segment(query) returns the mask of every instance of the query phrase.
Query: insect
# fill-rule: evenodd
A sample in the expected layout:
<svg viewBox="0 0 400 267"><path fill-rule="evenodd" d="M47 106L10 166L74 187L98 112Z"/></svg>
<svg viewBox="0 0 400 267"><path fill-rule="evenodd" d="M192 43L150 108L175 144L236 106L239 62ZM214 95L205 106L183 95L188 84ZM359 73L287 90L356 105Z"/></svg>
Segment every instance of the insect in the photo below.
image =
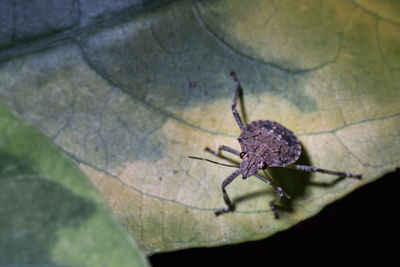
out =
<svg viewBox="0 0 400 267"><path fill-rule="evenodd" d="M221 151L229 152L238 156L242 159L240 166L225 164L213 161L205 158L190 156L188 157L192 159L204 160L213 163L229 167L233 167L237 168L233 173L223 180L221 187L223 197L226 207L215 211L216 216L233 210L233 206L226 190L226 188L235 178L241 174L243 179L253 176L272 186L276 194L276 198L270 201L269 205L274 214L275 219L279 218L276 208L276 202L285 197L289 199L290 197L281 187L276 184L271 176L264 170L270 167L284 167L309 172L317 172L344 177L348 177L361 179L361 175L347 172L340 172L317 168L312 166L298 165L294 164L298 159L301 153L301 146L299 141L294 133L282 125L276 122L268 120L257 120L244 125L240 116L236 108L238 98L241 92L241 85L235 73L231 72L230 74L234 80L236 88L232 104L232 113L241 131L238 141L242 151L223 145L218 146L218 152L206 147L205 151L209 152L218 157L221 157ZM257 174L260 170L264 171L266 179Z"/></svg>

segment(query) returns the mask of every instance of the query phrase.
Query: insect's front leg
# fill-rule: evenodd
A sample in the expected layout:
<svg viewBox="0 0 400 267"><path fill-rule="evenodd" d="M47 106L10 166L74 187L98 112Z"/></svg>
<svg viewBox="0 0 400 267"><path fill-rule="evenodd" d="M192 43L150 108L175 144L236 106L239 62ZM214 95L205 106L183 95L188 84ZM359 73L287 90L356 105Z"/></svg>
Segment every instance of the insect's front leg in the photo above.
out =
<svg viewBox="0 0 400 267"><path fill-rule="evenodd" d="M273 188L275 192L276 196L276 198L270 201L269 204L270 207L274 214L275 219L279 219L279 215L276 209L276 203L284 197L285 197L288 199L290 199L290 197L280 186L276 185L276 184L273 179L268 173L264 171L265 176L266 174L267 179L265 179L260 176L256 174L255 175L257 178L271 185Z"/></svg>
<svg viewBox="0 0 400 267"><path fill-rule="evenodd" d="M220 209L216 211L215 210L215 215L217 216L223 213L231 211L233 208L233 206L225 188L228 185L240 174L241 170L239 169L234 172L222 182L221 187L224 201L227 206L228 207Z"/></svg>

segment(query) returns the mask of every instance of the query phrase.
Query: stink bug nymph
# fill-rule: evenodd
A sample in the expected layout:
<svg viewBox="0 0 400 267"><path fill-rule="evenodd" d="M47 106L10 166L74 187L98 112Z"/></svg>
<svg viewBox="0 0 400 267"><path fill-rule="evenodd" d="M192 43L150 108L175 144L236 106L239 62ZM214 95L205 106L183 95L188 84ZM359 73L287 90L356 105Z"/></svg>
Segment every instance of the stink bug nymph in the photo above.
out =
<svg viewBox="0 0 400 267"><path fill-rule="evenodd" d="M279 218L276 210L275 203L283 197L290 198L288 194L282 190L282 188L275 184L271 176L265 171L266 179L256 173L269 167L282 167L295 169L310 172L317 172L351 178L361 179L361 174L352 174L348 172L340 172L322 169L310 166L300 165L294 164L298 159L301 153L301 146L296 136L293 132L282 125L276 122L268 120L259 120L251 122L244 126L241 118L236 108L238 98L241 91L241 85L234 72L230 73L235 83L236 89L232 104L232 109L233 115L241 131L238 141L241 147L241 151L222 145L218 147L218 153L206 146L205 150L217 156L221 157L220 150L229 152L238 156L243 160L239 166L224 164L220 163L204 158L189 156L189 158L209 161L213 163L225 166L238 168L222 182L221 186L223 197L226 207L215 211L215 215L219 215L233 210L233 206L225 188L241 173L244 180L252 175L272 186L276 194L276 198L269 202L270 207L274 214L275 218Z"/></svg>

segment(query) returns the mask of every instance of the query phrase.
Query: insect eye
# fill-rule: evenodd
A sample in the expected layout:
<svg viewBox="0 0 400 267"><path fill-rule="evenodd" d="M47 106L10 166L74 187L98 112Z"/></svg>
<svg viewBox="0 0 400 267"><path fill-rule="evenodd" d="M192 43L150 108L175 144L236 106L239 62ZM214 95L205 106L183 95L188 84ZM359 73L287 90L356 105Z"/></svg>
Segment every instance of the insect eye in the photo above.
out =
<svg viewBox="0 0 400 267"><path fill-rule="evenodd" d="M246 152L241 152L239 156L241 157L239 158L243 158L246 154Z"/></svg>
<svg viewBox="0 0 400 267"><path fill-rule="evenodd" d="M260 166L262 170L263 169L266 169L267 168L267 164L265 162L261 162Z"/></svg>

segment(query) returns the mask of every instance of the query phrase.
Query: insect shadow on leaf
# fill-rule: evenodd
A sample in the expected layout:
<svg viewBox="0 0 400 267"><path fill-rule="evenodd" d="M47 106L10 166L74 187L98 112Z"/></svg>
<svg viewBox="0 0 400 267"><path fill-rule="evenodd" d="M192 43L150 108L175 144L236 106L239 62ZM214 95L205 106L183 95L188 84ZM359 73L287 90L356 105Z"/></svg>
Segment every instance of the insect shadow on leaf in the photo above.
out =
<svg viewBox="0 0 400 267"><path fill-rule="evenodd" d="M289 176L285 172L289 169L309 172L302 177L303 184L309 180L309 173L316 172L338 176L337 182L343 177L361 179L361 175L347 172L341 172L317 168L309 165L309 161L307 155L300 160L302 148L300 143L296 136L293 132L275 121L263 120L252 121L244 126L242 120L236 107L238 98L242 99L242 89L239 81L234 72L230 73L234 81L236 87L232 105L232 113L241 131L238 141L241 147L240 151L221 144L218 148L218 152L206 147L204 150L220 158L226 158L220 153L223 151L234 154L242 159L240 165L223 164L209 159L199 157L189 156L192 159L202 160L228 167L236 168L236 170L223 180L221 186L223 197L226 207L215 211L215 216L234 210L234 206L225 188L237 177L241 174L243 179L253 176L266 183L272 186L275 192L276 198L270 201L269 205L274 214L275 219L279 218L276 204L282 199L291 199L291 195L280 186L278 184L273 177L278 177ZM299 195L304 193L304 187L292 187L289 192ZM286 207L292 207L292 202L288 201ZM258 174L259 170L263 172L264 176ZM300 164L295 164L299 159Z"/></svg>

